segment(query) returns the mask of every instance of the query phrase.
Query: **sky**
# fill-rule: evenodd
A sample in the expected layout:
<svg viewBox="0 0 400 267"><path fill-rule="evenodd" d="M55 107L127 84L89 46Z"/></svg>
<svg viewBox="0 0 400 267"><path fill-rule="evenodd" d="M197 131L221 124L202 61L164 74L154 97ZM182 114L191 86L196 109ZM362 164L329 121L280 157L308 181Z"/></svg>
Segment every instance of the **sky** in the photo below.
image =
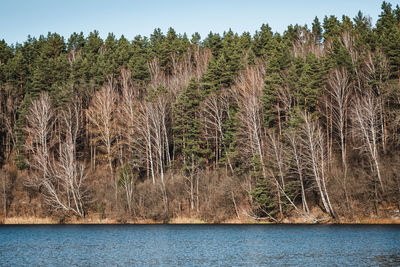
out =
<svg viewBox="0 0 400 267"><path fill-rule="evenodd" d="M235 32L242 33L246 31L253 33L264 23L268 23L272 27L273 31L282 32L291 24L310 25L315 16L319 16L321 23L324 15L336 15L339 19L344 14L352 18L356 15L359 10L372 18L374 24L378 18L382 1L376 0L338 0L334 1L322 0L304 0L300 1L288 0L173 0L79 0L1 0L0 11L0 40L4 39L8 44L23 43L29 34L34 37L51 32L56 32L68 38L72 32L82 32L86 35L94 30L98 30L104 39L110 31L119 37L123 34L127 39L131 40L137 35L149 36L155 28L160 28L165 34L169 27L173 27L178 33L187 33L189 37L195 32L199 32L203 39L210 31L222 33L230 28ZM399 2L388 0L394 6Z"/></svg>

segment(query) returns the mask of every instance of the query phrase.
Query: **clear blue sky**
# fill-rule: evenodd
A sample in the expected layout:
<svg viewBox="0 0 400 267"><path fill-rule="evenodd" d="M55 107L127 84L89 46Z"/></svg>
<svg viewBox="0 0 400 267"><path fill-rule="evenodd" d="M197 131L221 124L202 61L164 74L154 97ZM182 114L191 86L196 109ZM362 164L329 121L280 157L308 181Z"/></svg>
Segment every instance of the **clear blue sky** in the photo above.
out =
<svg viewBox="0 0 400 267"><path fill-rule="evenodd" d="M282 32L290 24L310 24L316 15L322 20L324 15L335 15L340 17L343 13L353 18L359 10L372 18L374 24L379 16L382 1L376 0L338 0L334 1L318 0L200 0L185 1L181 0L116 0L112 1L98 0L1 0L0 25L0 39L5 39L7 43L24 42L29 34L37 38L41 34L46 35L49 31L58 33L68 38L71 33L83 31L86 35L96 28L104 38L111 31L118 37L123 34L130 40L137 34L149 36L155 28L160 28L165 33L169 27L173 27L178 33L186 32L189 36L196 31L204 38L210 31L222 33L230 28L234 31L240 33L247 31L253 33L264 23L268 23L274 31ZM391 0L393 6L399 2Z"/></svg>

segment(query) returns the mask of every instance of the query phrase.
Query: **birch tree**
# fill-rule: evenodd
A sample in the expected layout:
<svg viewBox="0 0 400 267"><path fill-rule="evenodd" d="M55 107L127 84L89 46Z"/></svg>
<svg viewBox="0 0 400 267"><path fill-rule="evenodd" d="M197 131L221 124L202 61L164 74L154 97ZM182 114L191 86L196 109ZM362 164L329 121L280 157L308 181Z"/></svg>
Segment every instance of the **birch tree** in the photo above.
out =
<svg viewBox="0 0 400 267"><path fill-rule="evenodd" d="M224 152L228 151L222 139L224 134L223 127L224 122L227 115L228 103L228 97L226 92L221 92L219 95L212 93L203 101L202 106L202 118L201 120L204 126L205 135L207 139L214 143L215 147L215 168L217 168L219 160ZM229 156L227 161L230 161ZM230 162L227 163L231 166Z"/></svg>
<svg viewBox="0 0 400 267"><path fill-rule="evenodd" d="M289 142L290 146L289 150L292 155L293 160L294 158L296 168L295 172L298 177L300 182L301 190L302 207L304 212L309 213L309 208L306 197L305 188L305 170L304 161L302 153L303 148L299 138L298 134L292 131L292 132L287 132L286 137Z"/></svg>
<svg viewBox="0 0 400 267"><path fill-rule="evenodd" d="M114 142L116 138L116 122L115 118L117 94L115 90L115 86L112 78L110 78L106 84L97 92L95 94L87 111L87 115L90 125L90 131L96 136L95 141L104 147L110 173L111 180L115 180L115 187L117 182L114 178L114 170L113 166L114 154Z"/></svg>
<svg viewBox="0 0 400 267"><path fill-rule="evenodd" d="M328 79L328 84L330 88L330 93L332 97L332 102L334 103L333 114L333 123L339 136L340 141L339 144L341 152L341 160L343 171L346 178L347 173L346 145L346 132L347 118L348 106L350 102L351 91L350 86L349 78L346 69L342 68L335 68L331 73Z"/></svg>
<svg viewBox="0 0 400 267"><path fill-rule="evenodd" d="M313 177L323 205L326 212L333 217L335 217L334 211L332 207L329 195L327 188L327 179L328 181L327 172L327 152L325 149L325 137L323 131L318 123L312 119L311 115L306 112L302 113L303 124L301 128L302 134L301 139L303 147L304 145L303 156L305 161L306 167L310 172Z"/></svg>
<svg viewBox="0 0 400 267"><path fill-rule="evenodd" d="M75 102L75 105L67 107L61 114L61 119L63 127L64 139L61 145L60 159L54 161L52 168L56 183L52 183L51 180L46 180L44 185L47 190L49 195L46 199L49 204L55 209L62 209L65 211L71 211L82 218L85 217L85 205L89 197L87 189L85 168L83 164L79 163L76 158L76 142L78 135L81 119L80 108Z"/></svg>
<svg viewBox="0 0 400 267"><path fill-rule="evenodd" d="M239 119L241 126L240 131L240 135L244 144L246 144L244 151L250 154L251 157L258 155L262 164L263 172L265 176L265 167L263 163L264 162L262 125L262 106L260 99L262 94L263 78L263 68L258 66L256 67L249 68L241 74L239 76L236 83L237 100L240 107Z"/></svg>
<svg viewBox="0 0 400 267"><path fill-rule="evenodd" d="M83 165L77 162L76 157L76 140L79 129L80 115L78 106L68 107L61 112L60 119L63 124L63 130L64 140L61 141L61 150L58 158L54 157L52 149L52 139L51 133L55 118L50 98L47 93L42 93L38 99L33 101L27 116L27 124L26 131L29 137L26 143L26 149L30 152L29 165L33 172L30 176L27 185L39 189L47 204L54 210L60 210L66 213L70 212L82 218L85 216L85 202L87 199L87 194L85 182L86 177Z"/></svg>
<svg viewBox="0 0 400 267"><path fill-rule="evenodd" d="M50 153L53 143L52 129L55 121L54 118L54 112L50 98L47 92L42 92L38 99L32 101L31 107L29 108L27 117L26 118L27 124L25 128L25 132L27 136L25 147L30 156L28 163L30 169L34 171L28 178L26 181L27 185L39 188L41 184L51 177L51 170L50 161L51 157Z"/></svg>
<svg viewBox="0 0 400 267"><path fill-rule="evenodd" d="M378 111L379 107L379 103L377 99L372 92L366 92L365 95L358 98L354 101L353 106L352 114L354 125L353 129L356 136L358 136L361 141L361 147L362 151L367 153L370 159L371 165L375 171L382 191L384 191L384 184L382 179L380 167L379 150L379 122L377 118Z"/></svg>

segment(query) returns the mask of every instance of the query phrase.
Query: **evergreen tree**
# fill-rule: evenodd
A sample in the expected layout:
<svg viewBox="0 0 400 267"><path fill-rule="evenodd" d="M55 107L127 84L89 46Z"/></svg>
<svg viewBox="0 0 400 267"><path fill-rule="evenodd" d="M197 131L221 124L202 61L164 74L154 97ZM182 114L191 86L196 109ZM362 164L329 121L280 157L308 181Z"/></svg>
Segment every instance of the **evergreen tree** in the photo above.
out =
<svg viewBox="0 0 400 267"><path fill-rule="evenodd" d="M342 17L342 21L340 25L340 32L344 32L345 31L350 32L352 31L354 26L352 20L347 16L343 15Z"/></svg>
<svg viewBox="0 0 400 267"><path fill-rule="evenodd" d="M323 85L327 74L326 69L324 62L319 59L313 54L309 53L305 59L305 63L303 66L302 73L298 82L299 104L302 110L306 110L311 113L316 113L317 109L318 100L323 90Z"/></svg>
<svg viewBox="0 0 400 267"><path fill-rule="evenodd" d="M81 64L82 70L81 68L79 77L83 77L87 79L85 82L96 90L100 88L104 80L103 72L99 63L98 65L98 59L102 49L103 49L103 41L100 37L98 31L92 31L87 38L86 43L83 50L84 52L83 62Z"/></svg>
<svg viewBox="0 0 400 267"><path fill-rule="evenodd" d="M201 131L199 118L200 104L202 100L202 96L198 82L193 77L189 83L187 88L178 97L174 106L173 113L174 111L174 143L176 147L176 152L181 151L186 163L185 168L186 170L191 171L192 165L196 165L203 164L206 157L207 152L204 148L204 143L201 137Z"/></svg>
<svg viewBox="0 0 400 267"><path fill-rule="evenodd" d="M84 37L83 32L77 33L75 32L69 37L67 47L68 52L74 51L75 52L79 53L85 46L86 41Z"/></svg>
<svg viewBox="0 0 400 267"><path fill-rule="evenodd" d="M270 55L270 52L272 48L271 42L273 38L273 33L270 26L267 24L263 24L258 32L257 30L255 34L253 37L253 45L252 47L253 51L257 57L263 57L267 55Z"/></svg>
<svg viewBox="0 0 400 267"><path fill-rule="evenodd" d="M338 35L340 32L340 23L336 16L330 15L332 16L327 17L326 15L324 18L323 25L324 31L323 36L324 40L327 40L334 37L338 36Z"/></svg>
<svg viewBox="0 0 400 267"><path fill-rule="evenodd" d="M391 4L384 1L382 4L382 11L377 22L376 27L376 31L381 45L389 60L391 73L393 78L397 77L400 85L400 48L399 44L400 40L400 25L397 20L395 11L392 8Z"/></svg>
<svg viewBox="0 0 400 267"><path fill-rule="evenodd" d="M139 35L140 36L136 36L132 44L132 56L128 63L128 67L131 72L133 82L138 86L142 86L142 87L150 81L150 74L147 62L148 62L149 52L149 46L147 38L143 38Z"/></svg>
<svg viewBox="0 0 400 267"><path fill-rule="evenodd" d="M321 24L318 18L319 17L315 17L312 24L312 33L316 41L319 42L321 41L323 32Z"/></svg>
<svg viewBox="0 0 400 267"><path fill-rule="evenodd" d="M266 74L264 82L263 93L261 100L263 104L264 110L264 125L268 127L276 127L276 111L275 107L277 103L276 94L278 87L284 86L284 80L281 75L283 71L288 67L290 60L287 56L288 52L288 48L284 41L278 36L273 42L274 49L267 63L266 68Z"/></svg>
<svg viewBox="0 0 400 267"><path fill-rule="evenodd" d="M192 45L193 44L200 45L201 37L199 33L198 32L194 32L196 33L192 34L192 37L190 41Z"/></svg>
<svg viewBox="0 0 400 267"><path fill-rule="evenodd" d="M162 44L165 38L165 37L160 28L156 28L150 36L150 45L152 52L152 56L160 56L162 52L161 53L162 48Z"/></svg>
<svg viewBox="0 0 400 267"><path fill-rule="evenodd" d="M12 50L7 44L4 40L0 40L0 85L6 81L6 65L7 63L13 56Z"/></svg>
<svg viewBox="0 0 400 267"><path fill-rule="evenodd" d="M203 46L210 49L211 50L214 57L218 57L220 49L222 48L222 39L220 35L216 33L217 34L210 32L203 42Z"/></svg>
<svg viewBox="0 0 400 267"><path fill-rule="evenodd" d="M256 180L256 185L251 194L258 205L258 209L256 210L259 216L275 216L277 212L277 208L275 199L272 191L273 185L263 176L262 171L261 164L259 156L256 156L251 159L253 169L251 173L252 173L252 177Z"/></svg>

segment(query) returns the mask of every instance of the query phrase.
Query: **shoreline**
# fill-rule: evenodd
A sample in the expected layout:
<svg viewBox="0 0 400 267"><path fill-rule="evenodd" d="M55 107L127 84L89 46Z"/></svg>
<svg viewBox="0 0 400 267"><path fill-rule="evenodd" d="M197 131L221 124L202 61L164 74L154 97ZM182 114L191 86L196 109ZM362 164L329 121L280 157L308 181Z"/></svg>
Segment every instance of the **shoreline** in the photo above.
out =
<svg viewBox="0 0 400 267"><path fill-rule="evenodd" d="M232 219L219 222L210 222L195 218L174 218L166 222L165 221L149 220L129 220L122 222L115 219L86 218L81 220L73 219L62 222L60 222L53 218L49 217L42 218L34 217L9 217L0 219L0 225L264 225L340 225L400 225L400 218L366 218L351 220L345 219L333 220L325 222L314 223L309 221L297 219L287 220L277 223L264 220L240 219Z"/></svg>

